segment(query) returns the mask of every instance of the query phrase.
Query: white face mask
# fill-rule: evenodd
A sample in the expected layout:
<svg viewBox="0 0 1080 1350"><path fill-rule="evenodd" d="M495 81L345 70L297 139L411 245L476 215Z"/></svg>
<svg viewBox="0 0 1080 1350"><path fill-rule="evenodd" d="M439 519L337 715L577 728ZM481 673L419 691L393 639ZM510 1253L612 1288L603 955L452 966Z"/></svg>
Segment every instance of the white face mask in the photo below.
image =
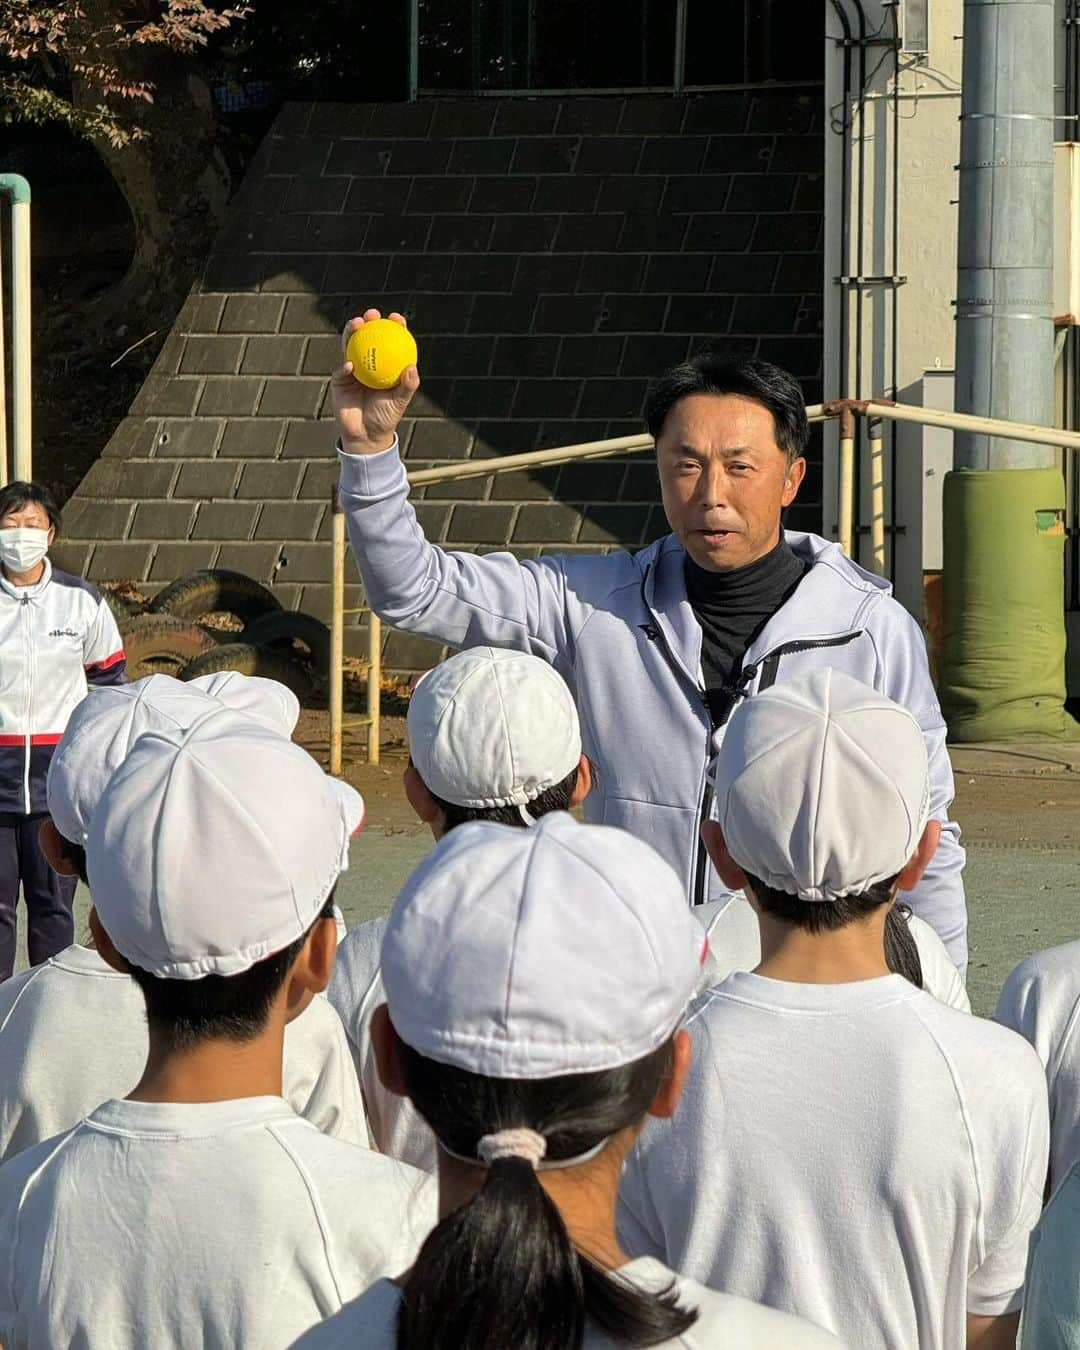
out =
<svg viewBox="0 0 1080 1350"><path fill-rule="evenodd" d="M0 561L10 572L23 573L32 569L45 558L49 545L49 531L45 529L25 527L0 528Z"/></svg>

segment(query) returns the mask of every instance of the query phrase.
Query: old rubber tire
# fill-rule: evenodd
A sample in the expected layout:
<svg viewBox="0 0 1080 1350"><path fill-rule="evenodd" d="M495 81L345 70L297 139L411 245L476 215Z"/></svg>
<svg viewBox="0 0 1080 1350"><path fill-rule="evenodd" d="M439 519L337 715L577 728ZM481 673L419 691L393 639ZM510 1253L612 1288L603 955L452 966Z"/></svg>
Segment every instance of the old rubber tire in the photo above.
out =
<svg viewBox="0 0 1080 1350"><path fill-rule="evenodd" d="M153 614L140 616L124 621L122 633L127 664L127 679L133 680L157 673L177 676L191 660L217 646L210 634L197 625L173 616Z"/></svg>
<svg viewBox="0 0 1080 1350"><path fill-rule="evenodd" d="M294 660L277 652L245 642L233 642L214 646L197 656L184 667L180 674L180 679L189 680L199 676L229 671L276 680L290 689L302 702L311 692L311 681L305 670Z"/></svg>
<svg viewBox="0 0 1080 1350"><path fill-rule="evenodd" d="M222 612L233 614L246 623L263 613L281 611L280 602L269 589L244 574L222 569L204 569L180 578L166 586L151 600L150 609L156 613L167 613L181 618L196 619L209 613Z"/></svg>
<svg viewBox="0 0 1080 1350"><path fill-rule="evenodd" d="M331 635L328 626L312 615L301 612L281 610L258 616L246 625L241 636L241 641L277 651L286 656L294 653L294 643L299 643L306 651L305 655L314 669L323 675L329 670Z"/></svg>
<svg viewBox="0 0 1080 1350"><path fill-rule="evenodd" d="M144 613L145 609L143 605L138 605L124 596L116 592L104 590L100 593L118 626L123 626Z"/></svg>

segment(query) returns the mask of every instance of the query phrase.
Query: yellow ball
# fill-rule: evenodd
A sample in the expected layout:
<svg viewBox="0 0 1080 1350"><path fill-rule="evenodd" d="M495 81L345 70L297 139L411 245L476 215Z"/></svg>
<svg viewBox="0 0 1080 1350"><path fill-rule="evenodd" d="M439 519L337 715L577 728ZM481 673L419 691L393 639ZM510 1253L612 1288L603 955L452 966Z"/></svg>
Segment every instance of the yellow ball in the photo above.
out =
<svg viewBox="0 0 1080 1350"><path fill-rule="evenodd" d="M388 389L397 385L404 370L417 361L417 346L412 334L402 325L392 320L381 318L366 322L349 337L346 352L347 358L353 365L353 374L360 383L371 389Z"/></svg>

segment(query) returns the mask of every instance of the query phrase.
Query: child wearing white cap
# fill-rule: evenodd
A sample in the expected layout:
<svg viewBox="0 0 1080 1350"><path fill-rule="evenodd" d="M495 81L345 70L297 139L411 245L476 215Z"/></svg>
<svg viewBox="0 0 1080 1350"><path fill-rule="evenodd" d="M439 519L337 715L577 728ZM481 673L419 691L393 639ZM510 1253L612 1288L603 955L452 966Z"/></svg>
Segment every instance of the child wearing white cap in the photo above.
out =
<svg viewBox="0 0 1080 1350"><path fill-rule="evenodd" d="M1014 1344L1029 1235L1039 1215L1047 1155L1047 1096L1038 1060L1020 1036L956 1011L887 970L883 936L885 916L898 891L913 887L936 844L938 822L928 818L927 751L912 714L841 673L824 669L756 695L733 713L715 769L719 811L707 845L726 885L745 887L760 918L762 959L754 973L736 973L702 998L689 1023L695 1056L674 1128L648 1132L630 1159L620 1198L620 1235L628 1251L657 1254L696 1279L810 1317L864 1350L946 1350Z"/></svg>
<svg viewBox="0 0 1080 1350"><path fill-rule="evenodd" d="M796 1318L700 1287L653 1260L629 1261L615 1239L615 1202L621 1163L646 1115L668 1117L676 1109L690 1045L679 1025L698 979L704 944L675 873L648 846L620 830L579 824L557 812L525 832L483 822L465 824L446 837L408 880L391 913L383 945L384 1004L377 1011L373 1030L380 1070L389 1088L409 1095L437 1136L440 1220L412 1268L396 1282L384 1280L300 1340L295 1350L462 1350L569 1350L646 1345L734 1350L838 1346L834 1337Z"/></svg>
<svg viewBox="0 0 1080 1350"><path fill-rule="evenodd" d="M1022 1035L1034 1047L1045 1070L1050 1104L1050 1187L1056 1187L1074 1164L1080 1163L1080 940L1035 954L1019 963L1006 979L994 1015L995 1020Z"/></svg>
<svg viewBox="0 0 1080 1350"><path fill-rule="evenodd" d="M132 979L112 969L94 948L74 944L51 959L0 984L0 1161L75 1124L106 1099L125 1095L137 1082L147 1060L148 1040L143 997ZM233 707L289 737L300 709L294 695L278 682L228 673L184 683L162 674L92 692L76 709L51 763L46 795L51 816L42 825L42 849L56 871L86 879L84 845L91 815L110 778L141 734L150 728L182 729L215 707ZM316 998L285 1028L284 1095L294 1109L326 1133L366 1146L368 1141L363 1105L343 1025L325 997Z"/></svg>
<svg viewBox="0 0 1080 1350"><path fill-rule="evenodd" d="M437 839L468 820L486 820L524 828L548 813L577 806L590 791L591 773L588 759L582 754L580 729L574 701L562 677L545 661L527 653L480 647L454 655L423 676L412 693L407 716L411 758L403 780L409 802ZM386 920L382 917L352 929L341 943L328 995L345 1025L362 1088L372 1135L379 1150L430 1171L436 1159L433 1136L407 1098L387 1092L380 1082L370 1039L371 1017L384 996L378 967Z"/></svg>
<svg viewBox="0 0 1080 1350"><path fill-rule="evenodd" d="M87 870L95 901L90 923L102 956L134 978L145 999L150 1044L146 1070L126 1099L107 1101L74 1129L23 1151L0 1167L0 1341L7 1350L81 1344L129 1350L179 1345L282 1347L379 1277L406 1268L434 1217L430 1181L391 1159L322 1134L281 1099L285 1023L327 984L337 944L331 897L364 807L358 793L325 775L302 749L245 715L214 708L188 727L145 731L110 780L93 814L86 844Z"/></svg>

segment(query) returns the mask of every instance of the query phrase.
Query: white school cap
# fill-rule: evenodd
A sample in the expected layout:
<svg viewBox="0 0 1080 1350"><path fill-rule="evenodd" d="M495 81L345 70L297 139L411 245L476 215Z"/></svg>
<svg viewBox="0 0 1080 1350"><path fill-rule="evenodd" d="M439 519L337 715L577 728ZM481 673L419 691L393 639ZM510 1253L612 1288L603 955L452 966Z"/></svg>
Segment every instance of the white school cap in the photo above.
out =
<svg viewBox="0 0 1080 1350"><path fill-rule="evenodd" d="M160 673L127 684L92 688L75 708L50 763L47 780L47 805L57 831L71 843L85 844L91 815L107 784L141 733L153 728L182 729L215 708L230 707L256 718L288 738L296 722L299 710L295 695L275 681L228 672L185 682Z"/></svg>
<svg viewBox="0 0 1080 1350"><path fill-rule="evenodd" d="M279 681L262 677L245 675L235 671L224 671L194 678L186 682L187 687L196 689L215 698L223 705L264 721L287 736L291 736L299 719L300 703L294 692Z"/></svg>
<svg viewBox="0 0 1080 1350"><path fill-rule="evenodd" d="M296 940L311 926L347 864L349 838L363 824L364 801L352 787L325 774L305 751L268 726L228 709L213 709L186 728L146 730L110 780L92 818L86 849L88 874L99 919L119 952L131 963L161 978L196 979L208 974L236 975Z"/></svg>
<svg viewBox="0 0 1080 1350"><path fill-rule="evenodd" d="M650 846L618 828L578 824L568 813L556 811L528 831L489 822L470 822L447 834L410 877L396 900L384 935L381 968L391 1020L401 1039L425 1057L488 1077L529 1079L605 1070L634 1061L659 1047L677 1028L698 981L707 944L686 903L683 887L672 869Z"/></svg>
<svg viewBox="0 0 1080 1350"><path fill-rule="evenodd" d="M771 887L807 901L825 901L862 893L876 883L896 875L914 854L929 815L928 759L922 731L911 712L844 673L821 668L802 678L775 685L738 706L724 730L715 767L717 815L729 853L738 865Z"/></svg>
<svg viewBox="0 0 1080 1350"><path fill-rule="evenodd" d="M445 801L473 809L525 804L565 779L580 761L581 737L577 712L568 687L556 671L541 658L525 653L479 646L456 654L422 676L410 699L407 721L412 761L428 790Z"/></svg>

